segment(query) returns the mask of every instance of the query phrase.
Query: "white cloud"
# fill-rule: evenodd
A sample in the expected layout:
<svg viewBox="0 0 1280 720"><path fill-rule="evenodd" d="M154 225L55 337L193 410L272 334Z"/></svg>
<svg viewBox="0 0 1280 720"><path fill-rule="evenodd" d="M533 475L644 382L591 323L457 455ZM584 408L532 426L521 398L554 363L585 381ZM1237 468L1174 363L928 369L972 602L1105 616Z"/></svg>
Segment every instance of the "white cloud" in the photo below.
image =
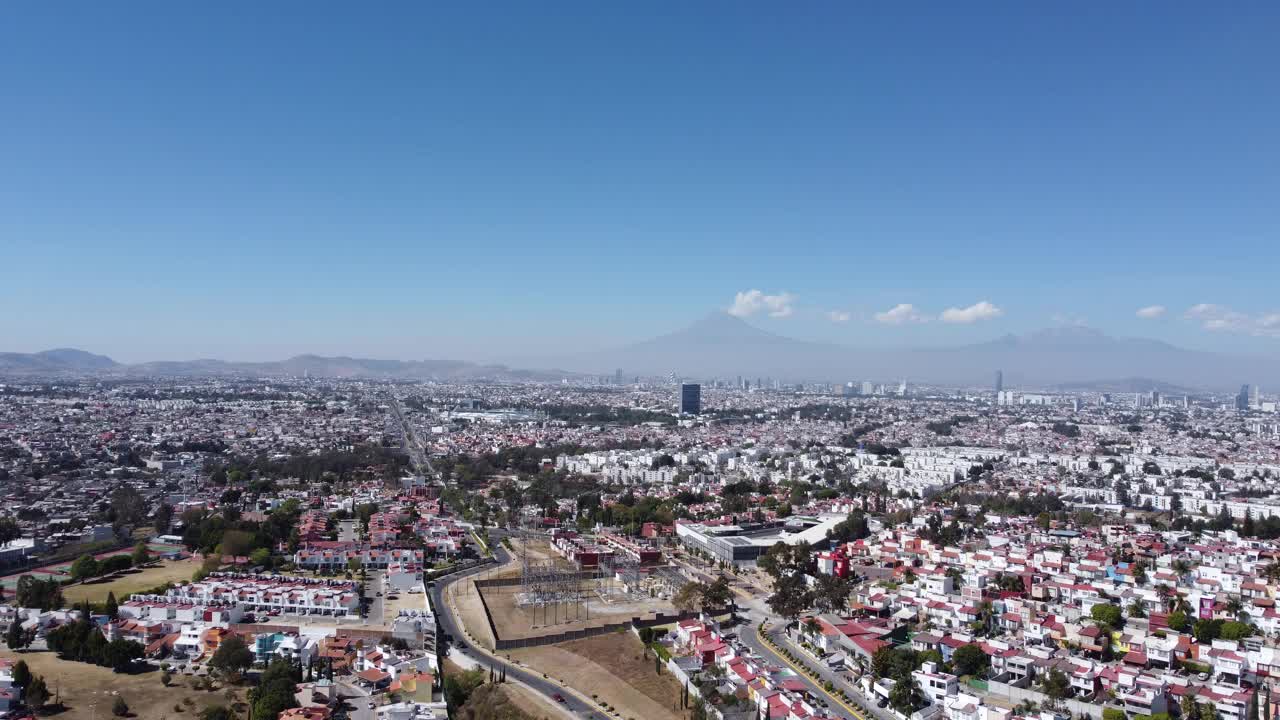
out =
<svg viewBox="0 0 1280 720"><path fill-rule="evenodd" d="M955 324L971 324L976 322L995 318L1003 315L1003 310L988 301L983 300L966 308L949 308L942 313L940 318L943 322Z"/></svg>
<svg viewBox="0 0 1280 720"><path fill-rule="evenodd" d="M875 321L885 324L897 325L909 323L918 323L927 322L927 318L923 315L911 304L903 303L896 306L886 311L874 314Z"/></svg>
<svg viewBox="0 0 1280 720"><path fill-rule="evenodd" d="M1166 307L1162 305L1152 305L1141 308L1136 311L1136 317L1143 319L1155 319L1163 316L1166 312Z"/></svg>
<svg viewBox="0 0 1280 720"><path fill-rule="evenodd" d="M767 295L756 289L737 293L733 303L728 310L729 314L739 317L749 317L765 310L770 317L779 318L784 318L794 314L793 304L796 298L790 293L784 291L775 295Z"/></svg>
<svg viewBox="0 0 1280 720"><path fill-rule="evenodd" d="M1262 337L1280 337L1280 313L1270 313L1256 317L1252 317L1245 313L1220 305L1208 303L1203 303L1192 306L1184 314L1184 318L1199 323L1203 329L1210 331L1242 333Z"/></svg>
<svg viewBox="0 0 1280 720"><path fill-rule="evenodd" d="M843 323L847 322L851 319L851 315L849 312L836 310L832 310L827 312L828 319L836 323Z"/></svg>

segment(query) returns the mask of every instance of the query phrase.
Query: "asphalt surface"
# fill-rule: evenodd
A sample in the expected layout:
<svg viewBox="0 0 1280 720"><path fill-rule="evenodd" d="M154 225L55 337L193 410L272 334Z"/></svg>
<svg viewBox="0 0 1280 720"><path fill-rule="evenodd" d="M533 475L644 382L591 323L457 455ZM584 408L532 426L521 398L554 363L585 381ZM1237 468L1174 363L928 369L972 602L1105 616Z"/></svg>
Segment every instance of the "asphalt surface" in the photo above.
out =
<svg viewBox="0 0 1280 720"><path fill-rule="evenodd" d="M750 625L743 625L738 630L739 640L754 652L764 658L782 667L790 667L787 662L759 639L757 635L757 626L760 618L749 618ZM840 706L837 702L819 686L805 675L797 673L798 679L802 681L814 697L821 698L827 702L826 710L833 716L847 720L864 720L853 715Z"/></svg>
<svg viewBox="0 0 1280 720"><path fill-rule="evenodd" d="M368 572L366 583L366 592L370 602L366 624L371 624L379 626L384 624L385 591L383 577L383 571L376 570Z"/></svg>
<svg viewBox="0 0 1280 720"><path fill-rule="evenodd" d="M355 709L348 713L349 720L374 720L376 713L374 709L369 707L370 694L364 689L355 684L343 680L339 680L334 683L339 688L339 696L347 700Z"/></svg>
<svg viewBox="0 0 1280 720"><path fill-rule="evenodd" d="M436 473L425 450L423 445L419 440L414 429L403 414L403 410L398 399L393 396L391 400L391 406L396 417L401 426L404 443L404 448L409 454L412 464L419 473L429 478L436 478Z"/></svg>
<svg viewBox="0 0 1280 720"><path fill-rule="evenodd" d="M886 710L880 708L870 699L847 677L847 673L837 673L814 660L810 659L807 663L809 667L814 668L824 680L832 682L835 687L843 690L852 697L858 698L871 712L878 720L894 720L894 716ZM803 651L783 633L780 628L770 628L769 634L771 638L781 646L785 647L789 646L794 655L801 656Z"/></svg>
<svg viewBox="0 0 1280 720"><path fill-rule="evenodd" d="M447 651L449 655L460 655L485 668L493 667L495 671L505 668L509 679L516 680L546 697L554 703L554 696L558 694L566 699L560 705L578 717L594 720L611 720L610 716L582 702L563 686L500 658L495 658L474 650L461 625L444 599L444 591L453 583L492 568L490 566L482 566L442 578L430 590L432 602L438 611L439 627L437 631L440 635L449 634L455 639ZM498 564L506 563L511 558L502 546L495 546L495 554ZM468 649L462 650L455 646L458 642L466 643Z"/></svg>

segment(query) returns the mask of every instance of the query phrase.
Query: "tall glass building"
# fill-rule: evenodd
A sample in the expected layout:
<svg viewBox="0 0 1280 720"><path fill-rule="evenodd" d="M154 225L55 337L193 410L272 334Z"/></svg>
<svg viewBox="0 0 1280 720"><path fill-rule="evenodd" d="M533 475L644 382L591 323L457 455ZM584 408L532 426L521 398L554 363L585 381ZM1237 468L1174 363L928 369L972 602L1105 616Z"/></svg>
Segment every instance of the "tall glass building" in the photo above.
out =
<svg viewBox="0 0 1280 720"><path fill-rule="evenodd" d="M680 387L680 414L696 415L700 414L700 385L693 383L683 383Z"/></svg>

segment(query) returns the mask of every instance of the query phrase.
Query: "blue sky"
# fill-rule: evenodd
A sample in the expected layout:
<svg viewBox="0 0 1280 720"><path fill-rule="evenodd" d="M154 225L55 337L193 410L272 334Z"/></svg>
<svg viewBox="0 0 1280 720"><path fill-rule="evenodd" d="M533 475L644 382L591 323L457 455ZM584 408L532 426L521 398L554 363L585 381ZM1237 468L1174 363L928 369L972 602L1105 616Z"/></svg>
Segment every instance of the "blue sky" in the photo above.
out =
<svg viewBox="0 0 1280 720"><path fill-rule="evenodd" d="M738 309L775 333L859 345L951 344L1079 321L1115 334L1152 336L1193 347L1274 353L1280 341L1280 301L1273 290L1280 258L1279 4L1243 2L1220 14L1194 3L1089 3L1053 8L1025 3L949 3L873 8L850 3L595 3L348 4L312 3L26 3L0 6L0 351L74 345L128 360L195 357L274 358L299 352L484 359L603 347L666 332L756 289Z"/></svg>

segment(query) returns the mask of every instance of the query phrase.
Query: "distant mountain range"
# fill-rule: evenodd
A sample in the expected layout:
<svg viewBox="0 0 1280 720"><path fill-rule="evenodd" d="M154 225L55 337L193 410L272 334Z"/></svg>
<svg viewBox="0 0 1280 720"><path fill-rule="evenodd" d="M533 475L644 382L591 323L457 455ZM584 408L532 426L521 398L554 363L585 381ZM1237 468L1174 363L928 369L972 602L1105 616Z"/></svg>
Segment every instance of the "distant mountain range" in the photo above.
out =
<svg viewBox="0 0 1280 720"><path fill-rule="evenodd" d="M1280 383L1280 363L1275 359L1193 351L1148 338L1115 338L1088 327L1072 326L1048 329L1023 335L1006 335L988 342L960 346L899 349L860 349L836 344L801 341L762 330L724 312L717 312L673 333L612 350L546 359L542 362L573 371L608 373L610 368L622 368L627 375L675 373L685 377L772 377L784 380L873 381L906 380L954 385L993 386L995 370L1003 370L1005 388L1045 388L1072 382L1080 387L1140 387L1144 391L1165 388L1171 394L1191 388L1237 388L1244 382ZM524 361L523 365L538 366L537 362Z"/></svg>
<svg viewBox="0 0 1280 720"><path fill-rule="evenodd" d="M964 346L904 349L858 349L842 345L802 341L768 332L724 312L715 312L673 333L610 350L528 359L506 365L486 365L450 360L403 361L303 355L276 362L229 362L215 359L124 364L76 349L59 349L36 353L0 353L0 376L102 375L117 376L271 376L357 377L414 380L556 381L576 373L602 375L621 367L627 377L675 374L694 379L726 378L738 375L753 379L889 382L904 379L915 382L992 387L996 370L1003 370L1005 388L1147 392L1152 390L1171 395L1198 389L1233 390L1246 383L1280 386L1280 363L1274 358L1192 351L1152 339L1111 337L1095 329L1077 326L1056 328Z"/></svg>
<svg viewBox="0 0 1280 720"><path fill-rule="evenodd" d="M73 349L58 349L35 353L0 353L0 376L46 376L73 375L179 377L213 376L272 377L309 375L315 377L458 381L482 380L503 381L556 381L565 377L565 372L512 369L501 365L481 365L462 361L440 360L407 361L301 355L281 361L267 362L233 362L211 359L184 361L157 361L129 365L118 363L108 357Z"/></svg>

